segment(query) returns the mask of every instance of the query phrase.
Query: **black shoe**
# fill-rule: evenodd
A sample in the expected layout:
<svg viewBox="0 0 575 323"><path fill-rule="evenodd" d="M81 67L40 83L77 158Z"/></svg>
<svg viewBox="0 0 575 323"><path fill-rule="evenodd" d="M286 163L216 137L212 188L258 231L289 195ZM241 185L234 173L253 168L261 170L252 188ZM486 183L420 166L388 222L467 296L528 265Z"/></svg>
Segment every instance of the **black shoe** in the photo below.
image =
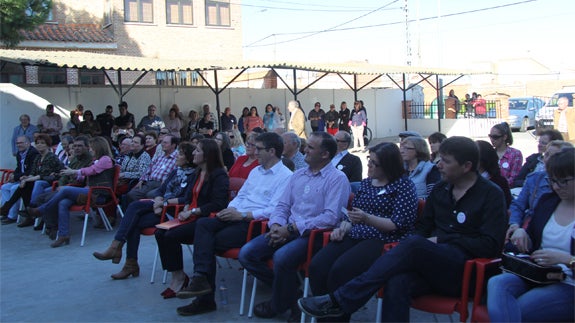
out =
<svg viewBox="0 0 575 323"><path fill-rule="evenodd" d="M291 306L291 313L287 321L289 323L296 323L301 321L301 315L302 313L297 304L293 304L295 305Z"/></svg>
<svg viewBox="0 0 575 323"><path fill-rule="evenodd" d="M341 316L345 314L343 310L340 306L333 303L329 295L301 298L298 301L298 305L300 309L308 315L318 318L331 317L336 317Z"/></svg>
<svg viewBox="0 0 575 323"><path fill-rule="evenodd" d="M35 225L33 229L35 231L40 231L42 230L44 225L44 221L39 221L38 225Z"/></svg>
<svg viewBox="0 0 575 323"><path fill-rule="evenodd" d="M204 295L212 292L212 289L205 276L196 274L191 277L191 280L189 285L181 290L176 294L178 298L185 299L193 297Z"/></svg>
<svg viewBox="0 0 575 323"><path fill-rule="evenodd" d="M257 317L264 318L274 318L278 313L273 309L271 300L257 304L254 308L254 313Z"/></svg>
<svg viewBox="0 0 575 323"><path fill-rule="evenodd" d="M20 223L17 226L21 228L31 226L34 224L34 219L32 218L24 218L24 220Z"/></svg>
<svg viewBox="0 0 575 323"><path fill-rule="evenodd" d="M16 219L12 219L8 217L5 217L2 221L1 219L1 224L4 225L12 224L17 222L17 220Z"/></svg>
<svg viewBox="0 0 575 323"><path fill-rule="evenodd" d="M55 240L57 236L58 231L56 230L58 229L52 229L46 228L46 234L49 238L51 240Z"/></svg>
<svg viewBox="0 0 575 323"><path fill-rule="evenodd" d="M201 314L210 312L215 311L217 307L214 301L201 301L195 298L194 301L188 305L177 308L177 314L184 316L189 316Z"/></svg>
<svg viewBox="0 0 575 323"><path fill-rule="evenodd" d="M18 213L21 217L31 217L29 213L25 210L19 210Z"/></svg>

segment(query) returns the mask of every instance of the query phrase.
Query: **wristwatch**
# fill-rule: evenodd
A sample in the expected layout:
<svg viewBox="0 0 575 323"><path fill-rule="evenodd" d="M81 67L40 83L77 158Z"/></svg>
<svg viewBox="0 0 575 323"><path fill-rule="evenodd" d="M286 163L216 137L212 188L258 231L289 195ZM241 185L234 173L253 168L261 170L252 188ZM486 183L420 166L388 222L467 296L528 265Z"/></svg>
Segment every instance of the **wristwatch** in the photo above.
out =
<svg viewBox="0 0 575 323"><path fill-rule="evenodd" d="M196 214L197 210L197 208L192 208L191 210L191 214L194 215Z"/></svg>

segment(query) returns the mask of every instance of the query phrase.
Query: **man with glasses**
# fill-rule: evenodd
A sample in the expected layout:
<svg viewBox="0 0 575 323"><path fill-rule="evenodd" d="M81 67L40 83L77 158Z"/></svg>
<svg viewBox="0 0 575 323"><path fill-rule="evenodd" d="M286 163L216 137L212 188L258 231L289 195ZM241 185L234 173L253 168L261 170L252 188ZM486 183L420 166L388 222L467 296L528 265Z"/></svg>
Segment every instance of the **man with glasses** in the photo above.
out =
<svg viewBox="0 0 575 323"><path fill-rule="evenodd" d="M351 143L351 136L348 132L344 131L338 131L334 137L337 143L337 152L335 156L331 162L334 166L345 174L350 182L360 182L362 179L362 171L363 173L362 163L360 158L348 152L348 149Z"/></svg>
<svg viewBox="0 0 575 323"><path fill-rule="evenodd" d="M271 132L259 135L255 140L256 155L260 165L252 170L236 197L230 202L227 208L217 213L216 218L200 218L197 222L195 232L193 261L194 265L194 274L191 279L190 285L176 295L181 298L197 297L192 303L177 309L179 315L193 315L213 311L217 308L214 298L216 272L215 253L243 246L245 242L250 220L266 220L271 216L288 182L292 172L280 162L283 149L283 140L278 134Z"/></svg>
<svg viewBox="0 0 575 323"><path fill-rule="evenodd" d="M24 135L16 137L15 142L17 149L16 157L17 163L13 173L10 175L9 182L2 185L1 188L1 201L2 207L0 212L2 219L0 220L3 225L17 222L18 213L17 213L20 206L20 200L9 209L4 207L4 203L9 200L20 185L20 178L23 176L29 176L32 169L33 162L40 153L35 148L31 146L29 138Z"/></svg>
<svg viewBox="0 0 575 323"><path fill-rule="evenodd" d="M262 318L272 318L291 309L290 321L298 319L301 314L296 305L298 294L298 284L297 269L299 265L305 262L307 254L308 236L311 230L334 228L342 219L341 209L346 205L351 191L349 183L345 175L334 167L331 162L337 151L337 145L332 136L325 132L318 131L311 134L308 141L305 158L308 167L296 171L291 178L268 222L269 232L253 239L242 248L239 255L239 261L254 277L268 285L273 287L271 300L255 305L254 314ZM275 262L272 270L267 263L271 258Z"/></svg>
<svg viewBox="0 0 575 323"><path fill-rule="evenodd" d="M501 254L506 226L506 207L503 193L495 184L481 177L477 170L479 159L479 150L474 141L468 138L455 136L444 140L439 149L441 159L438 165L443 181L436 185L426 202L423 217L419 222L415 234L403 240L395 247L378 258L368 270L342 286L332 293L299 299L298 304L301 310L314 317L334 317L353 313L362 307L383 285L384 289L382 312L382 322L409 322L411 298L431 293L455 297L460 296L465 261L475 258L494 258Z"/></svg>

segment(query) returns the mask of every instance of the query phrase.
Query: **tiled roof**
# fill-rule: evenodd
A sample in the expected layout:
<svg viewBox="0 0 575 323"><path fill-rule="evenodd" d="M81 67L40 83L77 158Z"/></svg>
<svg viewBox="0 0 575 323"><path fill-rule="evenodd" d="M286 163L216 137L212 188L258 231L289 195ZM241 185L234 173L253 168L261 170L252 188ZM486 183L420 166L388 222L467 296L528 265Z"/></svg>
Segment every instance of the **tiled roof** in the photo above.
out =
<svg viewBox="0 0 575 323"><path fill-rule="evenodd" d="M0 51L0 59L12 62L37 65L49 65L61 67L69 67L93 69L122 70L157 71L223 70L257 68L293 69L331 73L369 75L413 73L448 75L490 74L490 71L453 70L449 69L440 69L424 67L377 65L366 63L344 64L281 62L247 61L215 61L184 59L166 59L126 56L76 51L44 51L22 50L7 50Z"/></svg>
<svg viewBox="0 0 575 323"><path fill-rule="evenodd" d="M96 43L108 43L115 42L111 33L108 29L102 29L101 25L95 24L43 24L31 31L21 31L26 40L31 41L52 41L73 42Z"/></svg>

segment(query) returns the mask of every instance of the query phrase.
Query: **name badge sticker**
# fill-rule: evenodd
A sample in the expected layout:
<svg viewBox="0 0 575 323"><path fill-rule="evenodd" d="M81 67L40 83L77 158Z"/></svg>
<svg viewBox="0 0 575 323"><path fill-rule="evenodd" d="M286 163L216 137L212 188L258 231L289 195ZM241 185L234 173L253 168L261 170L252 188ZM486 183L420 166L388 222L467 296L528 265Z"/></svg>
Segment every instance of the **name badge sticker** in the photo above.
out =
<svg viewBox="0 0 575 323"><path fill-rule="evenodd" d="M461 212L460 211L457 215L457 219L458 223L462 224L463 223L466 221L466 217L465 213Z"/></svg>

